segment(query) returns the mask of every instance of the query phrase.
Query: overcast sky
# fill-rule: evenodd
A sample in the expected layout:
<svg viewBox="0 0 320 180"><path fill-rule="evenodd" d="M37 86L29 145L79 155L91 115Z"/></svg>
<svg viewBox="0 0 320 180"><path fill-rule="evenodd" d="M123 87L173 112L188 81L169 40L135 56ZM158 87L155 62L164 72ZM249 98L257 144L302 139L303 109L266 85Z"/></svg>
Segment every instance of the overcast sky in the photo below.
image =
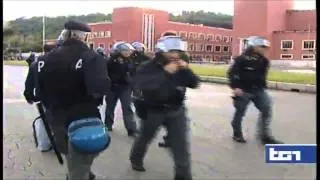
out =
<svg viewBox="0 0 320 180"><path fill-rule="evenodd" d="M123 1L109 1L105 0L95 1L84 0L72 1L64 1L60 0L52 1L49 0L45 1L34 1L22 0L18 1L10 0L3 0L3 17L4 21L13 20L20 17L25 17L27 18L35 16L42 16L44 15L52 17L58 16L79 15L84 15L92 13L103 13L105 14L112 13L112 9L118 7L126 7L130 6L150 8L162 10L165 10L171 13L178 14L183 10L194 11L202 10L233 15L233 0L218 0L196 1L184 1L182 0L178 1L170 0L153 1L149 0L141 1L135 1L131 0ZM315 0L295 0L295 9L315 9Z"/></svg>

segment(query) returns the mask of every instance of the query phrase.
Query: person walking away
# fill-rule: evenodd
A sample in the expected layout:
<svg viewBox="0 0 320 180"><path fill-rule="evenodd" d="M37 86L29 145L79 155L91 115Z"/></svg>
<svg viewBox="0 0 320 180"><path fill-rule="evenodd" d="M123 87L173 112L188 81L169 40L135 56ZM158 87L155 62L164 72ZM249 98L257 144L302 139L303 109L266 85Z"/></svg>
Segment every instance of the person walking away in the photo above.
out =
<svg viewBox="0 0 320 180"><path fill-rule="evenodd" d="M88 47L85 43L86 33L91 31L87 25L74 21L69 21L65 23L62 35L63 39L63 43L60 47L46 55L38 61L39 85L39 89L40 99L46 99L48 111L46 111L46 117L55 135L55 142L59 151L66 156L68 171L67 180L91 180L95 179L95 175L91 171L91 166L95 157L109 146L110 139L101 120L101 116L98 107L101 103L101 100L108 91L110 84L104 59Z"/></svg>

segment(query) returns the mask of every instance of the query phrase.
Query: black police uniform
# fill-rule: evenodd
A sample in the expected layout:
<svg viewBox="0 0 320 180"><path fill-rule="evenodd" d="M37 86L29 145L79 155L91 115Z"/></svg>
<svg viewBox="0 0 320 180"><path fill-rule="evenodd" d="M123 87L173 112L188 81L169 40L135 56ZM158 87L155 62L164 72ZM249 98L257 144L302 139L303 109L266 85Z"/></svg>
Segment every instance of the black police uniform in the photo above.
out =
<svg viewBox="0 0 320 180"><path fill-rule="evenodd" d="M111 80L111 90L106 97L106 102L105 123L108 129L112 132L112 127L114 123L114 113L115 109L118 99L120 99L123 116L124 124L129 136L134 136L136 131L136 124L133 117L133 112L131 106L131 94L132 90L131 83L131 77L130 60L123 57L119 54L117 54L112 56L107 62L108 74Z"/></svg>
<svg viewBox="0 0 320 180"><path fill-rule="evenodd" d="M29 67L35 60L35 55L36 54L32 53L30 55L26 60L26 61L28 64Z"/></svg>
<svg viewBox="0 0 320 180"><path fill-rule="evenodd" d="M136 112L137 116L141 119L147 118L146 117L146 105L145 105L143 97L139 89L133 89L132 97ZM147 62L151 60L152 59L145 54L146 53L136 51L132 56L132 63L134 63L134 67L133 72L131 76L134 76L134 74L140 66L142 64Z"/></svg>
<svg viewBox="0 0 320 180"><path fill-rule="evenodd" d="M271 99L266 91L267 85L267 75L270 64L269 60L263 56L258 53L254 52L252 48L248 48L243 54L235 59L234 63L231 67L228 72L228 77L230 82L230 86L232 89L239 88L243 90L244 94L241 96L236 96L232 97L234 106L236 110L231 124L232 124L234 134L233 135L234 140L241 142L246 142L243 137L241 124L247 108L247 107L251 100L257 108L261 113L259 122L258 123L258 136L262 141L264 143L281 143L277 141L271 136L269 126L270 126L272 109Z"/></svg>
<svg viewBox="0 0 320 180"><path fill-rule="evenodd" d="M147 104L147 118L142 120L142 125L139 136L136 138L131 151L130 158L133 170L144 171L143 160L147 150L147 146L150 144L158 129L161 125L165 124L168 132L174 159L175 167L175 179L192 179L191 173L190 150L189 143L187 138L188 128L188 121L186 116L184 104L186 87L195 88L199 85L199 78L189 69L184 69L180 70L174 74L170 74L164 71L162 62L165 60L160 55L155 57L155 59L142 65L138 70L133 80L133 85L142 91L145 103Z"/></svg>
<svg viewBox="0 0 320 180"><path fill-rule="evenodd" d="M29 69L25 83L25 88L24 93L23 93L27 102L31 104L34 102L36 102L40 101L38 90L39 85L38 82L38 66L37 61L35 61L30 64ZM44 49L45 53L47 53L54 49L55 47L51 45L46 45L48 44L44 45ZM38 59L42 59L43 57L44 56L39 56Z"/></svg>
<svg viewBox="0 0 320 180"><path fill-rule="evenodd" d="M89 155L78 153L69 143L67 137L67 127L72 121L88 117L101 117L98 107L101 103L102 97L107 93L110 83L107 74L107 70L104 59L92 50L83 42L72 38L69 38L63 42L62 46L46 55L38 61L39 73L39 82L40 98L44 99L48 102L47 107L49 110L46 114L47 119L50 124L55 135L55 139L58 150L62 153L66 155L68 168L68 174L69 180L78 179L93 179L94 175L89 173L93 161L96 155ZM86 25L78 23L74 21L70 21L65 24L65 29L70 30L77 30L89 32L90 28Z"/></svg>

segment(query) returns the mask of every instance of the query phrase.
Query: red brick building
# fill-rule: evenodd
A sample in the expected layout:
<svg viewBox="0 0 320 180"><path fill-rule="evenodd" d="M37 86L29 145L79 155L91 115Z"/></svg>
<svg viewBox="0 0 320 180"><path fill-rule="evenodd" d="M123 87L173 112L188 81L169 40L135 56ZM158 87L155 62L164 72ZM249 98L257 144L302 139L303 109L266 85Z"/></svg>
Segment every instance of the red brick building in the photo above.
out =
<svg viewBox="0 0 320 180"><path fill-rule="evenodd" d="M233 57L239 55L243 50L246 45L246 41L244 39L250 36L255 35L263 36L270 40L271 44L271 48L268 54L268 57L273 60L315 60L316 52L316 10L293 10L294 0L261 0L257 1L241 0L234 0L233 36L232 53Z"/></svg>
<svg viewBox="0 0 320 180"><path fill-rule="evenodd" d="M183 38L188 44L188 51L193 60L200 59L211 62L214 61L229 60L231 56L232 50L231 46L232 42L232 30L228 29L209 27L201 25L196 25L184 23L180 23L169 21L169 13L164 11L149 9L130 7L126 8L115 8L112 15L112 22L91 23L92 32L89 34L88 43L94 46L94 48L103 47L108 50L112 46L115 41L122 40L130 42L139 41L145 44L148 50L149 51L153 51L156 42L164 32L169 31L175 32Z"/></svg>

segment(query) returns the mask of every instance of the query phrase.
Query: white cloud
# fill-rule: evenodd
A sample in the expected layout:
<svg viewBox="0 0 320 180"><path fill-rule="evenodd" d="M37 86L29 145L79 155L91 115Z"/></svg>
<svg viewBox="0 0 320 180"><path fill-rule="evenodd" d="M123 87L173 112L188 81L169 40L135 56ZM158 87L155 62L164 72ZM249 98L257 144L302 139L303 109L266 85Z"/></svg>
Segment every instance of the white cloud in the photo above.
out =
<svg viewBox="0 0 320 180"><path fill-rule="evenodd" d="M6 21L15 19L23 16L28 18L34 16L41 16L45 14L47 16L53 16L82 15L92 13L111 13L113 8L119 7L130 6L149 8L164 10L175 14L179 14L183 10L189 10L197 11L199 10L215 12L219 12L227 14L233 14L233 0L222 0L200 1L154 1L84 1L86 0L78 1L31 1L23 0L25 1L3 0L3 17ZM295 9L315 9L315 0L295 0Z"/></svg>

